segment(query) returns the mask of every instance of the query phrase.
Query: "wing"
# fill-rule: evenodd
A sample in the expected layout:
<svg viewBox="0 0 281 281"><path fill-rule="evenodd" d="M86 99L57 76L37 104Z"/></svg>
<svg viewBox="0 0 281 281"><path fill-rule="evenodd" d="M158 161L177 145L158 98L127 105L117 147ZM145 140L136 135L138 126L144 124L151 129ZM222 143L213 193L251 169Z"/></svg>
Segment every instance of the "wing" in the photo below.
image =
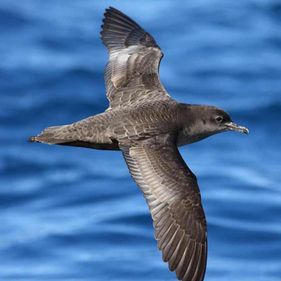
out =
<svg viewBox="0 0 281 281"><path fill-rule="evenodd" d="M163 55L159 47L151 35L142 29L138 24L122 13L111 7L105 11L102 28L101 35L102 40L109 52L109 61L106 66L105 77L107 96L109 100L111 108L130 106L144 101L163 100L170 98L160 81L158 72L160 61Z"/></svg>
<svg viewBox="0 0 281 281"><path fill-rule="evenodd" d="M155 236L158 242L158 247L162 252L162 257L165 262L168 262L170 271L175 271L179 280L190 281L202 281L205 273L207 257L207 234L205 217L201 202L200 194L196 178L187 166L181 156L176 146L166 137L158 137L156 138L139 142L135 145L121 147L124 156L132 176L142 191L147 202L151 213L155 230Z"/></svg>

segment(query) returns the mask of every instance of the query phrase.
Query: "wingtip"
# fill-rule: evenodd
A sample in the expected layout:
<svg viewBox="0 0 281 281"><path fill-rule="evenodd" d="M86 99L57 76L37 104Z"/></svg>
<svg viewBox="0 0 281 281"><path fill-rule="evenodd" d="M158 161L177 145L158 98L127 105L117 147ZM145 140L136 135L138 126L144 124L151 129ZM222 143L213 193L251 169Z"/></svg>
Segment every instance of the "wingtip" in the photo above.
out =
<svg viewBox="0 0 281 281"><path fill-rule="evenodd" d="M146 36L146 33L141 26L137 24L134 20L119 10L111 6L106 8L103 16L100 34L100 37L103 43L107 48L110 52L122 49L132 45L137 45L141 42L138 41L142 39Z"/></svg>
<svg viewBox="0 0 281 281"><path fill-rule="evenodd" d="M115 13L120 13L118 14L122 13L122 12L115 8L111 6L110 6L104 10L102 22L104 23L104 20L105 22L107 16L110 14Z"/></svg>
<svg viewBox="0 0 281 281"><path fill-rule="evenodd" d="M104 15L107 13L114 12L123 13L121 11L112 6L109 6L109 7L105 9Z"/></svg>
<svg viewBox="0 0 281 281"><path fill-rule="evenodd" d="M108 15L111 11L116 10L114 7L110 6L104 10L102 21L102 24L100 28L101 28L100 33L100 38L102 39L104 31L104 27L106 19Z"/></svg>

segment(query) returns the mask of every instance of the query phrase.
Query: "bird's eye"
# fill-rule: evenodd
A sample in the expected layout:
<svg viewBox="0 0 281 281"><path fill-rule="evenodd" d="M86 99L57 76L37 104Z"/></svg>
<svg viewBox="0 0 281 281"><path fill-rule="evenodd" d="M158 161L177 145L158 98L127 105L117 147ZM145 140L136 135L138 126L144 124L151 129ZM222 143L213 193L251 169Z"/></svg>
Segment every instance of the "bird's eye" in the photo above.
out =
<svg viewBox="0 0 281 281"><path fill-rule="evenodd" d="M223 121L223 117L222 116L218 116L214 119L219 123L221 123Z"/></svg>

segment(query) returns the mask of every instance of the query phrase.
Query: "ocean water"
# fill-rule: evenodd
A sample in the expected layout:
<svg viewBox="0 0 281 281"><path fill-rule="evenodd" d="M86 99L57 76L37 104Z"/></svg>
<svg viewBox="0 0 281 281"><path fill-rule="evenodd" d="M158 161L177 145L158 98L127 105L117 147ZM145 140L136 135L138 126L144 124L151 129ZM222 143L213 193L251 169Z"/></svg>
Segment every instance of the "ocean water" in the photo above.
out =
<svg viewBox="0 0 281 281"><path fill-rule="evenodd" d="M92 280L133 281L168 281L177 280L162 261L153 236L152 222L143 197L130 176L120 153L76 148L27 143L27 138L50 126L70 123L103 111L108 105L105 95L103 73L107 53L99 38L100 25L104 9L110 5L120 9L132 17L153 35L165 54L160 71L163 83L174 98L182 102L215 105L223 108L231 114L235 122L250 128L249 136L229 132L217 135L203 141L181 149L182 155L198 178L208 223L209 256L205 281L281 281L281 148L281 3L277 0L225 1L221 0L175 1L110 1L0 0L0 9L0 234L0 281L87 281Z"/></svg>

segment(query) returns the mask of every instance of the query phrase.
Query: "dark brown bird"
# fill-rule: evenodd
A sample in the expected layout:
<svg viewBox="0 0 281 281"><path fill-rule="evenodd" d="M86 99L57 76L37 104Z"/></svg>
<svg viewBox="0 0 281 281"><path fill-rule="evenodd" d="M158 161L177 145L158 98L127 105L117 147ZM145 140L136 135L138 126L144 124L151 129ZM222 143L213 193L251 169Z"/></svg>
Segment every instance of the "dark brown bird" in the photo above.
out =
<svg viewBox="0 0 281 281"><path fill-rule="evenodd" d="M155 236L164 261L168 262L170 271L175 271L178 279L188 281L202 281L206 270L207 252L207 227L196 177L188 167L182 158L178 150L178 146L192 143L217 133L231 130L248 134L248 129L234 124L228 114L222 110L212 106L191 105L179 103L171 98L159 80L158 68L163 54L153 37L127 16L111 7L105 11L101 35L102 40L109 52L109 61L106 67L105 75L106 85L106 94L109 101L109 107L105 112L85 119L72 124L47 128L37 136L29 138L34 142L85 147L98 149L121 150L132 176L143 193L151 213L155 230Z"/></svg>

